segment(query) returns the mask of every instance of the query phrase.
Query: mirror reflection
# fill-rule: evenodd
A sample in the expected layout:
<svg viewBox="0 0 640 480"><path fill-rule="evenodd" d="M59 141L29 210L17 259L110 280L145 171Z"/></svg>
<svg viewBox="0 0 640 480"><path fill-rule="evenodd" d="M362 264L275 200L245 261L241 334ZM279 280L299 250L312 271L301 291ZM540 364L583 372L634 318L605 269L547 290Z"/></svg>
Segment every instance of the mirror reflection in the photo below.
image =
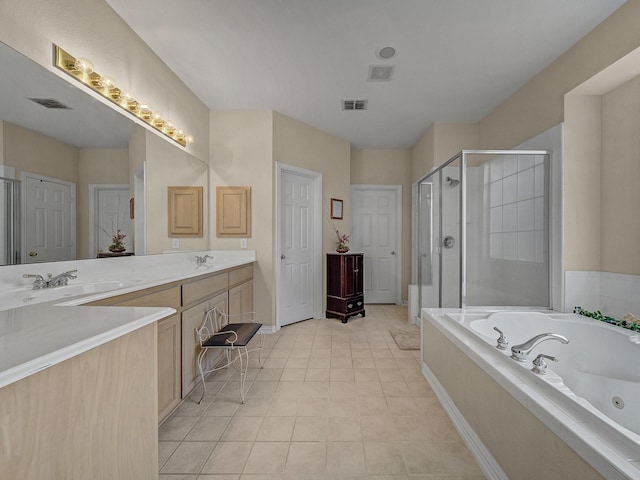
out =
<svg viewBox="0 0 640 480"><path fill-rule="evenodd" d="M127 255L133 252L129 203L130 197L129 140L136 126L131 119L98 101L88 94L5 45L0 44L0 58L3 68L0 78L0 176L10 180L0 183L0 217L4 229L0 236L0 265L8 264L95 258L102 252L109 254L109 246L115 243L113 237L126 235L122 241ZM19 214L16 221L11 220L17 212L7 185L19 183ZM21 237L14 245L12 229Z"/></svg>

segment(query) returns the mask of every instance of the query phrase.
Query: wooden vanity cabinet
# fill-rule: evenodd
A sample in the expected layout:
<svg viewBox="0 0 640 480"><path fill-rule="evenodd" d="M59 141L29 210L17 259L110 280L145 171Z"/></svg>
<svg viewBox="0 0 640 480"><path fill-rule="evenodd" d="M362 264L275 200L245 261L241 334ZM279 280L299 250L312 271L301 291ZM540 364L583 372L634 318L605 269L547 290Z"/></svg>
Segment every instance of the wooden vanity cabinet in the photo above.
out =
<svg viewBox="0 0 640 480"><path fill-rule="evenodd" d="M90 305L99 306L159 307L164 306L176 309L178 313L165 318L158 322L157 339L158 415L158 420L162 421L180 402L181 398L181 321L180 313L181 307L181 291L180 284L173 283L113 297L90 303Z"/></svg>
<svg viewBox="0 0 640 480"><path fill-rule="evenodd" d="M215 307L232 314L249 312L253 310L253 264L154 287L89 303L88 305L101 306L170 307L176 309L177 313L158 322L157 374L158 378L158 417L160 422L166 418L177 405L199 384L199 373L196 362L200 347L194 330L203 323L207 311ZM211 366L218 358L210 353L205 366Z"/></svg>

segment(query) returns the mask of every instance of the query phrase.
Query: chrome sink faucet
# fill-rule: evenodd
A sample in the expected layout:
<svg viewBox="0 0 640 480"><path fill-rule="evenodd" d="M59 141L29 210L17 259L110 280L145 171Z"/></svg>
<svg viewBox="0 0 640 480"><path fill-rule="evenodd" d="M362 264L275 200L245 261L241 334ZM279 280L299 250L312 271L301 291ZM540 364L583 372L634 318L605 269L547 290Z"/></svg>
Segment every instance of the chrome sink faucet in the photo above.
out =
<svg viewBox="0 0 640 480"><path fill-rule="evenodd" d="M33 287L34 290L57 287L62 286L67 286L69 279L77 279L77 270L70 271L64 272L54 277L49 272L46 279L42 276L37 274L23 274L23 278L34 278Z"/></svg>
<svg viewBox="0 0 640 480"><path fill-rule="evenodd" d="M77 270L70 271L64 272L52 278L49 273L47 283L48 281L48 288L63 286L67 286L69 279L77 279Z"/></svg>
<svg viewBox="0 0 640 480"><path fill-rule="evenodd" d="M561 335L553 333L543 333L532 338L523 344L511 346L511 358L520 362L526 362L529 354L538 344L547 340L557 340L564 344L568 344L569 340L565 337Z"/></svg>
<svg viewBox="0 0 640 480"><path fill-rule="evenodd" d="M23 274L23 278L34 278L33 287L34 290L45 288L46 288L46 284L47 282L41 275L37 274Z"/></svg>
<svg viewBox="0 0 640 480"><path fill-rule="evenodd" d="M212 261L214 257L210 255L206 254L208 255L200 256L196 256L195 258L196 262L196 266L198 267L206 264L207 259L212 259Z"/></svg>

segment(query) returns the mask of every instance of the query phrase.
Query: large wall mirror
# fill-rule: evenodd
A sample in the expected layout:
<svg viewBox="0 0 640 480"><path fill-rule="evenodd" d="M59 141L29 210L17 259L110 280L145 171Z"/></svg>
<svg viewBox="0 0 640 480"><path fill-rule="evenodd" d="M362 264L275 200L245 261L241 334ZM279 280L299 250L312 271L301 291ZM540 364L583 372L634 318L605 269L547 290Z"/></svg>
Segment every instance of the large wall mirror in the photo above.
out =
<svg viewBox="0 0 640 480"><path fill-rule="evenodd" d="M136 196L137 211L142 212L143 192L147 188L143 165L148 154L145 137L149 135L126 114L99 101L79 88L0 42L0 60L3 66L0 76L0 178L0 218L2 225L0 236L0 265L94 258L108 255L108 248L118 231L124 235L125 254L160 253L169 240L155 248L147 249L133 237L159 237L145 228L143 216L131 221L130 199ZM163 156L175 160L175 168L185 170L180 163L187 159L197 185L201 177L206 180L206 165L165 140L152 139L157 156L158 147L163 150ZM155 167L154 178L172 178L166 162ZM17 184L20 192L18 206L14 204L10 190ZM135 146L130 154L131 138L142 138L143 147ZM207 248L206 241L193 247ZM16 244L11 229L19 234ZM167 231L165 223L157 232Z"/></svg>

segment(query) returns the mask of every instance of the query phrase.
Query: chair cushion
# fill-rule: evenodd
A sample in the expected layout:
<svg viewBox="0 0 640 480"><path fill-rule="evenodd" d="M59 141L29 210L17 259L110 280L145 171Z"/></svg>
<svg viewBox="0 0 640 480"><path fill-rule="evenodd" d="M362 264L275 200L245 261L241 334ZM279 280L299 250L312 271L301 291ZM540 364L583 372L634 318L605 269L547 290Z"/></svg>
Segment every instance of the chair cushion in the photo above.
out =
<svg viewBox="0 0 640 480"><path fill-rule="evenodd" d="M237 339L233 344L234 346L245 347L263 325L260 323L235 323L233 324L229 324L222 328L218 334L211 337L203 344L203 347L228 347L232 344L226 342L228 338L234 339L233 332L237 333Z"/></svg>

